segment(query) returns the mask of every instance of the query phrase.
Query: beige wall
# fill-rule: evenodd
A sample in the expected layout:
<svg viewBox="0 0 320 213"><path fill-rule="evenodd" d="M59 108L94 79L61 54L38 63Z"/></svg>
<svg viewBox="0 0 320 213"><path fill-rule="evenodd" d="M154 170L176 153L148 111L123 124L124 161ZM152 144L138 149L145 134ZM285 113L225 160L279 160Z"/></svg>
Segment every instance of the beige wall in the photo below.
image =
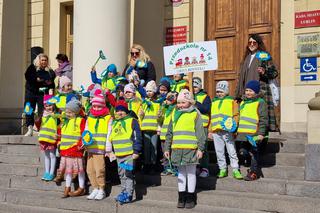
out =
<svg viewBox="0 0 320 213"><path fill-rule="evenodd" d="M297 35L302 35L308 33L320 32L320 27L313 27L294 29L294 13L303 11L320 10L320 1L306 0L298 0L294 1L288 0L283 0L281 3L281 130L285 132L290 132L295 131L302 132L306 132L307 122L307 113L308 109L307 104L310 99L314 97L315 92L319 91L320 87L320 81L312 82L300 82L300 60L297 56ZM320 61L318 57L318 71Z"/></svg>

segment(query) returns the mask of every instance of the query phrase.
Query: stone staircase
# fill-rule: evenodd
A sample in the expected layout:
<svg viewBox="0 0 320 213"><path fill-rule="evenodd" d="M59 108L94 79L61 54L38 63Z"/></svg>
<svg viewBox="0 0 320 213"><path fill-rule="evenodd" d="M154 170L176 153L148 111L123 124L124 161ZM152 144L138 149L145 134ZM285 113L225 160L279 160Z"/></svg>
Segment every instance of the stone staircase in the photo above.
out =
<svg viewBox="0 0 320 213"><path fill-rule="evenodd" d="M85 197L61 199L63 186L57 186L54 182L41 182L41 176L43 172L37 141L35 137L10 136L0 136L0 212L78 212L142 212L184 212L188 210L176 208L177 196L177 186L176 177L166 176L152 176L137 174L136 201L130 204L120 206L112 198L117 195L120 189L118 185L108 186L109 197L102 201L87 201ZM304 181L304 154L306 137L290 137L272 136L267 148L267 154L263 158L263 170L264 178L252 182L238 181L230 177L222 179L216 179L213 175L205 179L198 178L198 204L192 212L210 213L215 212L227 213L231 212L244 213L264 212L313 213L320 212L320 182ZM214 164L214 156L211 155L211 175L217 174L217 170ZM246 174L247 168L241 167L242 174Z"/></svg>

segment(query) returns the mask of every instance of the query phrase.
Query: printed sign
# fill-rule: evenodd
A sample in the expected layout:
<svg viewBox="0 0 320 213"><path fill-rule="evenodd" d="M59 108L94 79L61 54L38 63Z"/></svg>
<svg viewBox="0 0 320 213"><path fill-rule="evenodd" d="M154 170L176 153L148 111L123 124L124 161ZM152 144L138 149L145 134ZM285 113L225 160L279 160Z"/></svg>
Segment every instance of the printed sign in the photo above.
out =
<svg viewBox="0 0 320 213"><path fill-rule="evenodd" d="M170 0L170 1L174 7L176 7L180 6L183 2L185 0Z"/></svg>
<svg viewBox="0 0 320 213"><path fill-rule="evenodd" d="M312 74L308 75L301 75L300 78L301 81L316 81L317 79L317 75L315 74Z"/></svg>
<svg viewBox="0 0 320 213"><path fill-rule="evenodd" d="M186 43L187 41L187 26L178 26L174 27L167 27L166 30L166 45L172 45Z"/></svg>
<svg viewBox="0 0 320 213"><path fill-rule="evenodd" d="M319 33L315 33L313 34L306 34L297 36L297 48L298 56L299 58L308 57L316 57L320 55L320 35Z"/></svg>
<svg viewBox="0 0 320 213"><path fill-rule="evenodd" d="M302 73L317 72L317 58L315 57L311 58L301 58L300 61L300 72Z"/></svg>
<svg viewBox="0 0 320 213"><path fill-rule="evenodd" d="M184 73L203 71L214 70L218 68L217 52L217 48L216 41L207 41L203 42L196 42L164 47L164 53L165 71L166 75L170 75Z"/></svg>
<svg viewBox="0 0 320 213"><path fill-rule="evenodd" d="M313 27L320 26L320 10L316 10L314 11L296 12L295 15L295 28Z"/></svg>

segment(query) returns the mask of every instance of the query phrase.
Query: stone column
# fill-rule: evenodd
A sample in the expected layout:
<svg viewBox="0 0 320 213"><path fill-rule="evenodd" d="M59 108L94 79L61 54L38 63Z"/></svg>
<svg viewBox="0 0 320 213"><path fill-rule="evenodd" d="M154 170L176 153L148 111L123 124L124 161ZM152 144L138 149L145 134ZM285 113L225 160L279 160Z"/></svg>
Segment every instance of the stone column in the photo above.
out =
<svg viewBox="0 0 320 213"><path fill-rule="evenodd" d="M105 69L108 64L112 63L116 64L118 71L122 72L127 61L127 57L129 49L130 35L130 1L123 0L119 1L111 0L78 0L74 2L74 29L73 58L74 73L73 74L73 83L75 89L82 85L87 86L91 84L90 71L92 66L98 57L99 50L103 51L107 59L99 62L96 67L99 75Z"/></svg>

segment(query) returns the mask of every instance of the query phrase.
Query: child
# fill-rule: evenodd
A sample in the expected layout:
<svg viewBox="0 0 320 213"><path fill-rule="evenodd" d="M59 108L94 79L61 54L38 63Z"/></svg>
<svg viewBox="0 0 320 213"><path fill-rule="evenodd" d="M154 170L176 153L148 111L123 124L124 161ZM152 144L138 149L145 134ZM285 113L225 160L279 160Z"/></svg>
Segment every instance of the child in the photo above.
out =
<svg viewBox="0 0 320 213"><path fill-rule="evenodd" d="M67 96L71 94L75 94L75 93L72 88L72 80L65 76L63 76L59 78L59 87L58 94L56 95L60 100L56 105L60 112L60 113L65 111L65 109L67 101Z"/></svg>
<svg viewBox="0 0 320 213"><path fill-rule="evenodd" d="M86 128L92 135L93 139L93 144L85 146L88 154L87 161L87 173L93 190L89 196L87 196L87 199L92 200L101 200L106 197L105 190L105 152L107 137L111 130L112 119L109 113L109 110L106 106L106 101L103 95L101 90L96 90L95 94L91 101L92 106L90 110L89 115L86 122Z"/></svg>
<svg viewBox="0 0 320 213"><path fill-rule="evenodd" d="M203 120L203 125L205 132L206 137L208 134L209 119L210 115L211 102L210 98L207 94L202 88L202 82L201 78L197 77L193 77L193 86L195 101L196 101L195 106L199 111ZM204 155L200 162L200 172L199 176L205 178L209 176L209 156L207 150L207 144L208 142L206 138L206 142Z"/></svg>
<svg viewBox="0 0 320 213"><path fill-rule="evenodd" d="M167 95L166 99L163 103L163 112L162 116L163 118L163 122L160 131L160 138L162 151L164 152L165 148L165 144L166 134L168 130L168 126L171 120L172 114L174 113L176 105L177 93L173 92L169 92ZM169 164L169 160L167 158L163 158L162 160L163 170L162 175L168 175L170 174L175 175L177 174L175 170L172 170L172 165Z"/></svg>
<svg viewBox="0 0 320 213"><path fill-rule="evenodd" d="M156 94L157 88L155 81L149 81L146 86L147 98L143 103L143 110L140 111L141 124L141 128L143 132L144 152L144 171L146 174L155 172L155 166L157 162L157 158L158 136L157 132L158 126L158 117L160 109L160 103L156 102L157 98Z"/></svg>
<svg viewBox="0 0 320 213"><path fill-rule="evenodd" d="M91 74L91 78L93 83L97 84L101 84L103 90L107 89L111 92L114 92L116 88L117 82L117 68L115 64L110 64L107 68L102 74L102 79L97 78L96 70L95 67L92 67Z"/></svg>
<svg viewBox="0 0 320 213"><path fill-rule="evenodd" d="M116 112L115 119L112 125L112 131L107 144L106 150L111 162L116 158L118 165L118 172L121 183L121 190L120 194L115 198L121 204L131 202L134 190L134 184L135 180L134 171L135 160L138 158L142 148L141 133L138 121L128 115L129 112L127 107L127 103L123 100L119 100L115 108ZM114 154L112 151L112 145L113 146Z"/></svg>
<svg viewBox="0 0 320 213"><path fill-rule="evenodd" d="M79 196L85 193L84 185L85 181L85 174L83 166L83 153L81 149L82 147L81 135L85 128L85 119L79 116L79 114L81 107L81 103L74 98L66 104L66 119L62 126L61 133L60 152L61 158L58 173L66 173L66 184L64 192L63 197L64 198L71 196ZM79 184L79 188L74 192L70 192L71 189L72 175L78 175Z"/></svg>
<svg viewBox="0 0 320 213"><path fill-rule="evenodd" d="M205 135L201 117L201 115L194 106L195 101L194 100L191 93L186 89L182 89L177 98L177 107L175 111L172 115L172 119L168 127L168 131L166 135L165 150L164 154L167 159L171 158L172 165L178 166L178 185L179 195L177 208L194 208L196 203L195 186L196 188L196 166L202 157L205 146L206 135Z"/></svg>
<svg viewBox="0 0 320 213"><path fill-rule="evenodd" d="M51 95L44 95L44 110L41 122L41 127L39 133L39 142L41 151L44 153L45 172L43 176L42 175L42 180L48 181L52 181L54 179L54 175L56 164L56 158L55 154L56 150L57 134L57 116L56 118L54 114L55 112L55 105L49 102L51 101L49 101L53 96Z"/></svg>
<svg viewBox="0 0 320 213"><path fill-rule="evenodd" d="M229 86L227 81L219 81L216 86L216 97L213 99L211 107L211 131L210 136L214 141L214 143L218 164L220 172L219 170L218 178L222 178L227 176L227 165L225 157L225 148L226 146L230 160L231 166L233 169L233 177L236 179L241 179L243 178L239 170L238 158L237 156L235 144L233 137L232 130L227 131L222 127L223 125L221 124L225 116L233 118L235 114L234 111L234 100L232 97L228 96L229 92Z"/></svg>
<svg viewBox="0 0 320 213"><path fill-rule="evenodd" d="M129 113L135 113L131 116L137 118L138 118L139 112L141 109L142 105L142 101L140 98L136 97L136 89L133 83L128 83L124 88L124 96L128 104L128 108L131 112Z"/></svg>
<svg viewBox="0 0 320 213"><path fill-rule="evenodd" d="M249 153L251 157L251 166L246 177L243 179L247 181L252 181L258 179L261 171L259 163L259 142L261 142L267 134L267 123L268 121L266 105L265 101L259 97L260 85L259 81L253 80L246 83L245 95L245 99L241 102L240 107L240 113L239 124L237 132L237 141L240 141L242 145ZM249 141L247 136L252 136L256 138L257 145L251 142L253 141Z"/></svg>
<svg viewBox="0 0 320 213"><path fill-rule="evenodd" d="M166 97L171 88L169 79L166 77L162 77L164 78L160 79L159 90L160 98L166 99Z"/></svg>
<svg viewBox="0 0 320 213"><path fill-rule="evenodd" d="M173 80L174 80L171 86L171 91L177 92L178 93L183 89L187 87L188 87L188 83L187 81L183 79L184 75L185 74L177 74L173 75Z"/></svg>
<svg viewBox="0 0 320 213"><path fill-rule="evenodd" d="M137 71L134 71L129 74L131 75L128 75L128 79L129 83L132 83L134 85L137 92L136 91L136 96L141 99L144 99L146 96L146 92L144 88L142 87L143 83L141 83L140 79L137 73L135 72Z"/></svg>

